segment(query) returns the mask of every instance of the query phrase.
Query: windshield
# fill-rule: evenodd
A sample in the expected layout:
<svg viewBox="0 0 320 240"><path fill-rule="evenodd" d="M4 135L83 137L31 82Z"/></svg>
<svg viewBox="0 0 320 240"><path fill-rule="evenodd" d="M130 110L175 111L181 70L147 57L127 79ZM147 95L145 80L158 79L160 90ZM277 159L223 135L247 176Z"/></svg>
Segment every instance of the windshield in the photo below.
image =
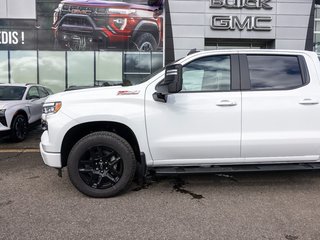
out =
<svg viewBox="0 0 320 240"><path fill-rule="evenodd" d="M26 87L10 86L0 86L0 100L4 101L5 100L20 100L22 99L26 89Z"/></svg>

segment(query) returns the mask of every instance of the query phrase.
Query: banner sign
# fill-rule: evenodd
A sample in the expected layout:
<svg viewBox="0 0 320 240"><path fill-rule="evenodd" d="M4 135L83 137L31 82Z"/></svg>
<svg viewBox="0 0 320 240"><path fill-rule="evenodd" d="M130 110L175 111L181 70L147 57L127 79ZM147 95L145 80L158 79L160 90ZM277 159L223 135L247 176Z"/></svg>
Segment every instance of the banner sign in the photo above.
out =
<svg viewBox="0 0 320 240"><path fill-rule="evenodd" d="M116 1L112 0L68 0L60 1L54 0L50 2L42 0L38 0L36 4L37 13L37 20L7 19L0 19L0 49L13 50L17 49L26 50L55 50L86 51L101 50L150 51L162 51L163 45L163 0L120 0Z"/></svg>

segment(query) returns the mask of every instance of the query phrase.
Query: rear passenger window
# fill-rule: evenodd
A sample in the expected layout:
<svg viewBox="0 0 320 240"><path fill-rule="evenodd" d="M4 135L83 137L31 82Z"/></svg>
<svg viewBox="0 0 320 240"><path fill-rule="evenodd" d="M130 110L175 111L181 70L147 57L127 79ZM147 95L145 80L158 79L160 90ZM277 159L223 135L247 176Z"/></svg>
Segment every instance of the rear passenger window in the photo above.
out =
<svg viewBox="0 0 320 240"><path fill-rule="evenodd" d="M251 90L281 90L290 89L302 86L303 82L299 61L298 57L294 56L287 56L257 55L250 55L246 58L248 58L249 71L251 83Z"/></svg>

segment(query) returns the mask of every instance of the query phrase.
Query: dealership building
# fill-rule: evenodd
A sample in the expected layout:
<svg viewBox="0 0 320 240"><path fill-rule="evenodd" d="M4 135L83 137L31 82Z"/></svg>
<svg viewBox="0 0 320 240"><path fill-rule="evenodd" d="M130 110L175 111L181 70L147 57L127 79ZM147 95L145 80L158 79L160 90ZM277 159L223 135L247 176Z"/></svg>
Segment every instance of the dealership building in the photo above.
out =
<svg viewBox="0 0 320 240"><path fill-rule="evenodd" d="M54 15L58 8L71 14L74 19L87 14L94 19L99 14L105 14L106 25L104 29L106 37L110 37L108 31L113 31L112 26L107 23L112 18L108 15L112 12L125 13L113 5L93 5L102 2L116 2L88 0L93 6L89 7L82 3L72 7L57 0L0 0L0 83L38 83L48 86L56 92L62 91L71 86L80 85L90 86L97 85L110 85L122 83L129 85L139 83L143 78L170 62L186 55L191 49L204 50L226 49L237 48L291 49L317 51L320 56L320 6L317 1L305 0L168 0L164 1L124 0L119 2L129 2L133 6L131 10L127 10L134 22L133 13L139 13L139 19L143 15L144 21L148 22L148 17L154 21L159 32L159 42L155 48L144 51L137 51L129 41L119 47L109 47L87 48L83 45L74 48L68 43L62 48L56 47L57 36L53 32L55 18ZM123 30L130 22L130 18L122 17L113 20L113 24ZM68 24L78 24L87 25L86 21L93 22L86 16L79 20L68 20ZM83 42L80 34L74 34L71 39ZM86 38L86 47L96 40L91 38ZM152 9L153 13L147 16L146 12ZM142 31L153 31L149 27ZM146 5L150 8L140 6Z"/></svg>

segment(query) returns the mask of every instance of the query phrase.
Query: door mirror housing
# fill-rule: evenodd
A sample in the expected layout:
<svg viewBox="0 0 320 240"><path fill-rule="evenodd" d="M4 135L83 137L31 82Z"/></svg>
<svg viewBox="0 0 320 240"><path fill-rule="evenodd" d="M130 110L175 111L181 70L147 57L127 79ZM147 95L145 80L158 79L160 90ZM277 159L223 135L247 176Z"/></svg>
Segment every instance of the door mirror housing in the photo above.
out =
<svg viewBox="0 0 320 240"><path fill-rule="evenodd" d="M165 78L161 82L157 84L156 88L156 93L154 93L154 100L164 102L166 102L167 96L167 95L180 92L182 89L182 65L180 64L175 64L171 65L168 65L165 70Z"/></svg>

